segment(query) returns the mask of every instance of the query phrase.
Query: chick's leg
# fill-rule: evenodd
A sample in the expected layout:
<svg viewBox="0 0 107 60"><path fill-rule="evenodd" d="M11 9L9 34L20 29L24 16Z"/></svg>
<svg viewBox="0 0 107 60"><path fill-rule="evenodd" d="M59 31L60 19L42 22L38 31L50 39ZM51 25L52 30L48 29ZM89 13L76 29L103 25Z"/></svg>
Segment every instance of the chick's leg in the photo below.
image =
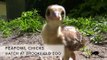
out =
<svg viewBox="0 0 107 60"><path fill-rule="evenodd" d="M63 60L75 60L75 53L67 48L65 48L65 51Z"/></svg>

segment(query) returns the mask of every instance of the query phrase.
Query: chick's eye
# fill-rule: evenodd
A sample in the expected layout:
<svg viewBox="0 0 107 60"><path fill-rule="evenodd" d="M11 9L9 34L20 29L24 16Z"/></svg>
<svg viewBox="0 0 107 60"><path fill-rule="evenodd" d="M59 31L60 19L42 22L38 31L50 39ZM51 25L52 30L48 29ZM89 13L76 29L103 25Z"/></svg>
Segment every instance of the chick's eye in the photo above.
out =
<svg viewBox="0 0 107 60"><path fill-rule="evenodd" d="M50 10L48 9L46 13L47 16L51 15L50 14Z"/></svg>
<svg viewBox="0 0 107 60"><path fill-rule="evenodd" d="M62 11L61 14L62 18L64 18L64 11Z"/></svg>
<svg viewBox="0 0 107 60"><path fill-rule="evenodd" d="M64 11L63 12L62 10L61 15L64 15Z"/></svg>

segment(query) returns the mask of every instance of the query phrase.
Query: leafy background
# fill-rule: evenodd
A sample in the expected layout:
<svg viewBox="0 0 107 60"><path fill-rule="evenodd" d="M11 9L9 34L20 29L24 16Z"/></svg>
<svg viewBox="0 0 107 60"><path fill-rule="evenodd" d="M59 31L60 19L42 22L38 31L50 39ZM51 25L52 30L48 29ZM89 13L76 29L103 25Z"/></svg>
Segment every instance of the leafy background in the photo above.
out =
<svg viewBox="0 0 107 60"><path fill-rule="evenodd" d="M31 0L33 1L29 0L26 0L27 4L26 7L28 11L22 13L21 16L21 17L16 18L9 21L9 22L3 19L0 20L0 34L4 37L9 37L15 34L21 35L19 34L29 33L33 32L33 33L37 32L41 32L42 27L44 23L45 19L44 20L45 11L48 5L55 4L59 4L65 7L65 8L67 12L67 16L65 20L64 19L64 24L67 25L72 25L79 29L80 32L84 34L83 35L90 37L91 41L95 43L98 43L104 40L102 35L107 33L107 15L106 17L107 11L107 1L105 0L56 0L58 1L54 0Z"/></svg>

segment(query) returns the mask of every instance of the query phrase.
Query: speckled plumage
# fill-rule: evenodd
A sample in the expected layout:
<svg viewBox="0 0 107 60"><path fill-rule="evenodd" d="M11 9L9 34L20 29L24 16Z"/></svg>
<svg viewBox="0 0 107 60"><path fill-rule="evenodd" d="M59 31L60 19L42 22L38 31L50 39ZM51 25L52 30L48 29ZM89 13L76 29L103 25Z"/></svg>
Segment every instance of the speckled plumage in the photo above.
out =
<svg viewBox="0 0 107 60"><path fill-rule="evenodd" d="M65 53L64 60L68 60L70 56L71 57L74 59L72 60L75 60L75 56L74 51L77 50L83 46L84 46L85 42L85 40L81 33L74 27L72 26L63 26L62 23L66 15L66 13L64 7L63 7L59 5L52 5L48 6L48 7L46 11L45 18L46 16L46 23L43 27L42 32L42 36L45 44L64 44L65 46Z"/></svg>

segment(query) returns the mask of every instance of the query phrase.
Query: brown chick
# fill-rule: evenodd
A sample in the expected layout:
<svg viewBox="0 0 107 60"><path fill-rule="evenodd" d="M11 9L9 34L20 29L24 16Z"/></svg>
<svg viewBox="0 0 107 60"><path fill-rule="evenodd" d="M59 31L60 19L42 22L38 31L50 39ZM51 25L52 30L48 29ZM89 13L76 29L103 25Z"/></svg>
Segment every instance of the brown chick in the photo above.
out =
<svg viewBox="0 0 107 60"><path fill-rule="evenodd" d="M52 5L48 6L48 7L46 11L45 18L46 16L46 23L43 27L42 31L41 35L42 33L42 37L43 39L45 44L64 44L65 48L65 53L63 59L64 60L69 60L70 56L73 60L75 60L75 55L74 51L75 51L84 46L86 41L84 38L76 28L72 26L63 26L62 23L66 15L66 13L64 7L63 7L59 5Z"/></svg>

